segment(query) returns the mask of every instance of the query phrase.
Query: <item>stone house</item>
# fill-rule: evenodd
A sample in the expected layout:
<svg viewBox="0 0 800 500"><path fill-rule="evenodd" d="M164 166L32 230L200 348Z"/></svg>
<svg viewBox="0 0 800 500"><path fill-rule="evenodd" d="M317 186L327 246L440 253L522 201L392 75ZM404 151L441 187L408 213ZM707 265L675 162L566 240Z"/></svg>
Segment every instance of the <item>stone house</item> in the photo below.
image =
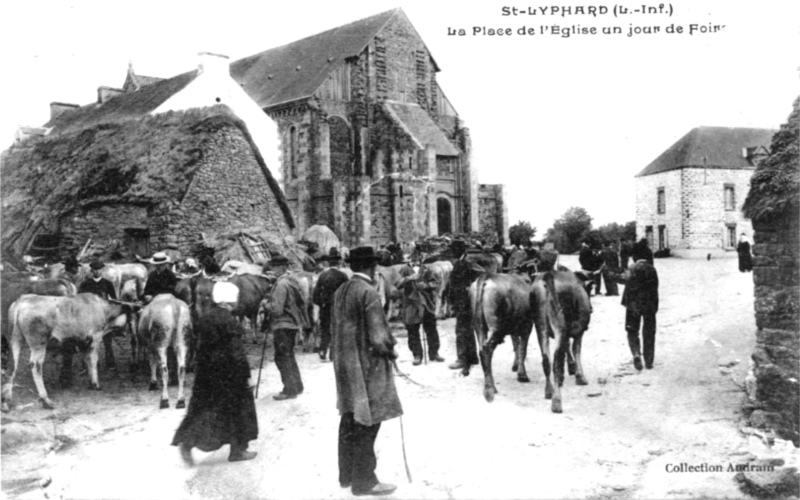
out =
<svg viewBox="0 0 800 500"><path fill-rule="evenodd" d="M757 332L753 360L753 373L756 382L749 420L754 426L771 428L782 437L793 441L796 446L800 446L800 353L800 244L800 117L800 98L797 98L788 121L772 139L770 156L760 163L751 181L751 187L744 206L744 212L751 220L755 231L753 248L754 260L753 273Z"/></svg>
<svg viewBox="0 0 800 500"><path fill-rule="evenodd" d="M411 241L428 235L490 230L507 242L508 223L501 185L479 185L471 160L471 142L469 132L436 80L438 64L402 9L395 9L232 62L231 75L253 99L277 124L281 143L281 180L300 233L316 223L332 228L345 245L381 244L393 241Z"/></svg>
<svg viewBox="0 0 800 500"><path fill-rule="evenodd" d="M126 89L99 88L96 103L81 107L59 104L50 107L54 115L44 128L16 143L3 153L1 166L2 228L0 233L4 260L25 254L36 237L45 236L57 246L61 256L73 254L90 238L99 245L118 241L127 253L143 256L168 248L186 256L205 235L255 228L278 235L291 234L295 227L291 212L279 185L265 163L253 134L269 128L269 119L228 75L228 58L202 53L198 69L167 79L151 79L138 87L126 81Z"/></svg>
<svg viewBox="0 0 800 500"><path fill-rule="evenodd" d="M769 153L768 149L774 130L742 128L699 127L690 131L636 175L635 184L636 204L636 237L646 237L654 250L669 248L674 255L692 257L735 255L735 249L740 233L752 238L751 222L742 213L741 208L758 161Z"/></svg>

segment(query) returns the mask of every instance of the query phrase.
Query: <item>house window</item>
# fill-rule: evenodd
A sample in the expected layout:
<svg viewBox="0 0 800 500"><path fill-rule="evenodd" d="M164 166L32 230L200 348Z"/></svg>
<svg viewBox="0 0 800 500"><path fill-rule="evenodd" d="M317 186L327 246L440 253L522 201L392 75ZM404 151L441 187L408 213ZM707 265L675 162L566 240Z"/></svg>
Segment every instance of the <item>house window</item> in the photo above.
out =
<svg viewBox="0 0 800 500"><path fill-rule="evenodd" d="M665 200L665 188L660 186L657 190L657 214L665 214L666 205Z"/></svg>
<svg viewBox="0 0 800 500"><path fill-rule="evenodd" d="M297 179L297 130L295 126L289 128L289 137L287 153L287 165L290 179Z"/></svg>
<svg viewBox="0 0 800 500"><path fill-rule="evenodd" d="M735 189L734 185L730 184L726 184L724 187L724 202L725 210L730 211L735 210L736 206L735 193Z"/></svg>
<svg viewBox="0 0 800 500"><path fill-rule="evenodd" d="M127 236L129 251L135 255L142 256L146 256L150 255L150 234L148 229L144 228L125 228L124 230Z"/></svg>
<svg viewBox="0 0 800 500"><path fill-rule="evenodd" d="M668 233L667 230L666 225L658 225L658 249L661 250L668 248L668 241L667 237Z"/></svg>
<svg viewBox="0 0 800 500"><path fill-rule="evenodd" d="M726 248L735 248L737 243L736 238L736 224L726 224Z"/></svg>

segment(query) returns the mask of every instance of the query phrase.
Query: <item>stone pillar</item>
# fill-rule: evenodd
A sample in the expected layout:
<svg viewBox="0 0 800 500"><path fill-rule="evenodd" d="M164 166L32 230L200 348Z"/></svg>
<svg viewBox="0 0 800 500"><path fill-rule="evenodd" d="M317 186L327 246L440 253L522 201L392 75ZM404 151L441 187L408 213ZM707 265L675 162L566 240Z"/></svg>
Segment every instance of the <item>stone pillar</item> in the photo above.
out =
<svg viewBox="0 0 800 500"><path fill-rule="evenodd" d="M362 178L360 183L361 193L362 193L361 198L360 213L361 217L360 238L360 245L369 245L371 242L371 203L370 182L370 178Z"/></svg>
<svg viewBox="0 0 800 500"><path fill-rule="evenodd" d="M332 179L332 194L333 216L334 226L332 229L343 243L346 239L347 231L346 227L345 212L346 193L345 192L345 184L342 179Z"/></svg>
<svg viewBox="0 0 800 500"><path fill-rule="evenodd" d="M497 217L500 219L497 222L498 236L501 240L500 243L504 245L510 245L509 233L508 212L508 206L504 198L504 185L498 184L496 187L496 192L498 207Z"/></svg>
<svg viewBox="0 0 800 500"><path fill-rule="evenodd" d="M427 236L433 236L438 234L438 208L436 200L436 194L435 189L437 177L436 158L436 153L433 146L428 145L424 151L419 153L426 165L426 175L429 183L424 186L427 194Z"/></svg>
<svg viewBox="0 0 800 500"><path fill-rule="evenodd" d="M330 152L330 128L327 121L322 120L319 126L320 148L320 179L328 179L331 177Z"/></svg>

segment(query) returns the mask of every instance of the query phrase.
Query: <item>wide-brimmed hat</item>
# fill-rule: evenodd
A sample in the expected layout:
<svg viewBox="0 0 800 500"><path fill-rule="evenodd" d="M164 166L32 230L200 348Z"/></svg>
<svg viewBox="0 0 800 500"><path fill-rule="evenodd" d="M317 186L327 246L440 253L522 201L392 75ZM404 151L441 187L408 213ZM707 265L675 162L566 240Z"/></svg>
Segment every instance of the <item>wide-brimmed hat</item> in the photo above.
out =
<svg viewBox="0 0 800 500"><path fill-rule="evenodd" d="M90 268L94 270L101 269L105 267L105 264L101 261L99 260L95 260L90 263Z"/></svg>
<svg viewBox="0 0 800 500"><path fill-rule="evenodd" d="M149 259L146 261L153 264L163 264L172 262L172 259L164 252L157 252Z"/></svg>
<svg viewBox="0 0 800 500"><path fill-rule="evenodd" d="M291 263L288 258L281 254L273 254L269 262L269 266L277 266L290 265Z"/></svg>
<svg viewBox="0 0 800 500"><path fill-rule="evenodd" d="M235 303L238 301L239 289L235 284L228 282L217 282L213 284L212 297L214 303Z"/></svg>
<svg viewBox="0 0 800 500"><path fill-rule="evenodd" d="M346 260L347 263L368 263L380 261L381 257L375 253L374 248L370 246L364 246L352 249L349 256Z"/></svg>

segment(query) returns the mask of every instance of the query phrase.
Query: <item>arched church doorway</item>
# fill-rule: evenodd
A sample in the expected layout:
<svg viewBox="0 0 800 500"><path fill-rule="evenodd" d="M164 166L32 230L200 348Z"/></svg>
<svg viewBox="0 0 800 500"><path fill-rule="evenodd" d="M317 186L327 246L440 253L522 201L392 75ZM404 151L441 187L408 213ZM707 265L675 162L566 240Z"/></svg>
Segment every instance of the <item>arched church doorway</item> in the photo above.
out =
<svg viewBox="0 0 800 500"><path fill-rule="evenodd" d="M439 234L452 233L453 229L452 220L452 213L451 204L449 200L445 198L437 198L437 209L438 231Z"/></svg>

